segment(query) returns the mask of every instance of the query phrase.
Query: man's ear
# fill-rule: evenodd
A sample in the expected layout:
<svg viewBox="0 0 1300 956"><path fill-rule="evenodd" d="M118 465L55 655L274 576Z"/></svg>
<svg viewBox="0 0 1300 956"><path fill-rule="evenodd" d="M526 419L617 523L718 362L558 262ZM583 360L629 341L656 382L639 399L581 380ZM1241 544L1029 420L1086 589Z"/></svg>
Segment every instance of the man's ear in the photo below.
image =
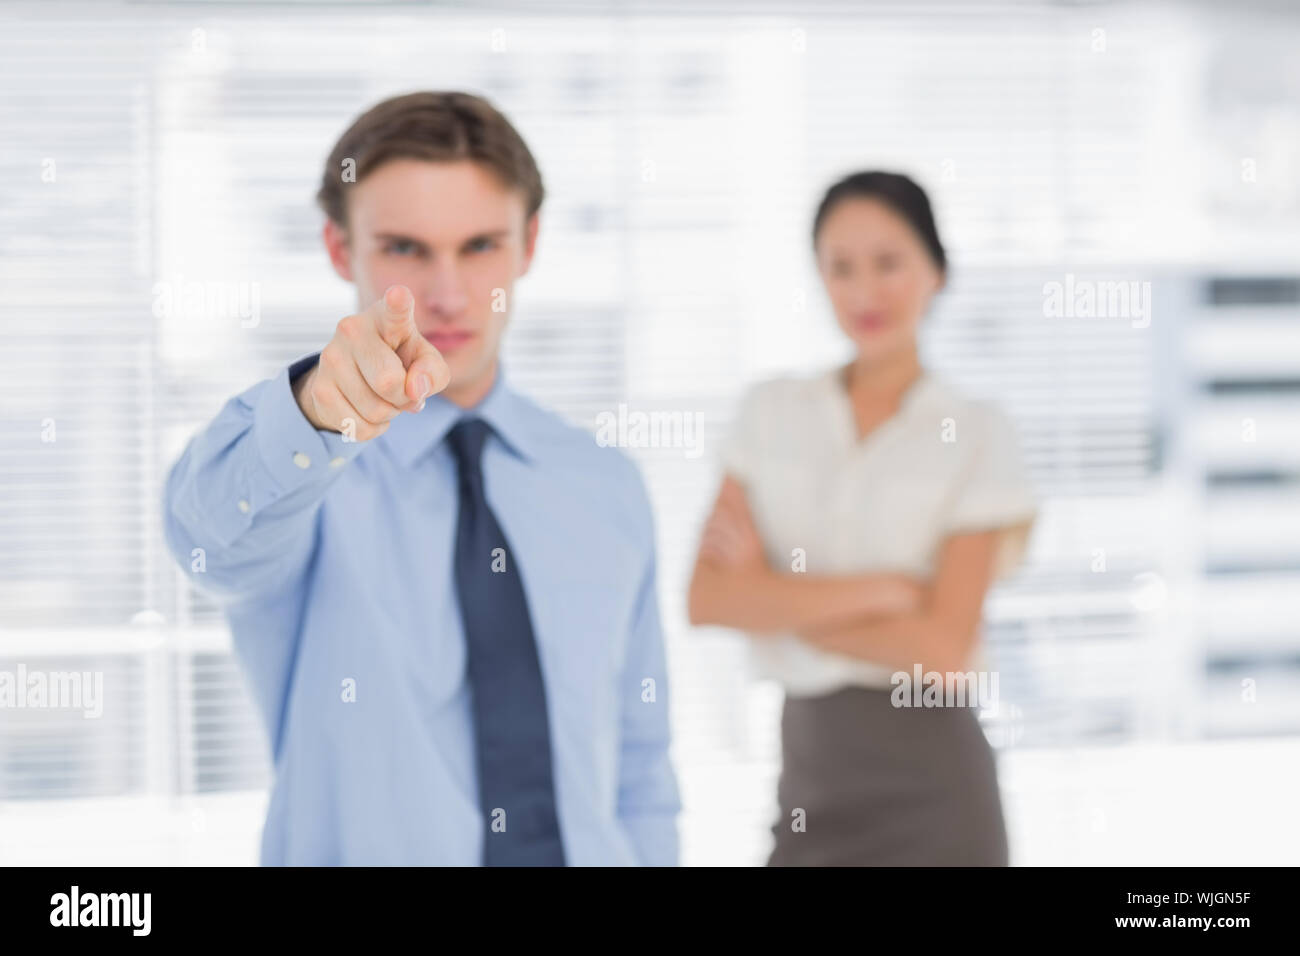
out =
<svg viewBox="0 0 1300 956"><path fill-rule="evenodd" d="M337 223L331 218L327 218L323 231L323 241L335 272L344 280L350 282L354 281L351 266L351 254L348 236L344 228Z"/></svg>
<svg viewBox="0 0 1300 956"><path fill-rule="evenodd" d="M525 228L525 242L523 264L519 276L521 277L527 273L531 265L535 250L539 228L539 213L535 213L529 218Z"/></svg>

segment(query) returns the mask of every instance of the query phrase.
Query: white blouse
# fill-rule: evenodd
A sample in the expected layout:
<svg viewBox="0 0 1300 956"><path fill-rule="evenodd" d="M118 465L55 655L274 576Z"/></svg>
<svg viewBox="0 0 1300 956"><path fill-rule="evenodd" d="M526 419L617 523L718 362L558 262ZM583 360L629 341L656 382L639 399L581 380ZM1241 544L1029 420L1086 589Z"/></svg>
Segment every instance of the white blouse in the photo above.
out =
<svg viewBox="0 0 1300 956"><path fill-rule="evenodd" d="M994 580L1006 578L1021 562L1038 509L1012 423L995 405L963 397L927 371L908 388L896 413L859 441L851 402L837 367L811 377L785 377L757 384L746 393L721 453L723 469L743 484L770 565L791 574L800 563L810 576L892 571L930 578L944 537L960 531L1002 529ZM847 685L889 688L894 668L818 649L792 635L754 634L750 642L759 674L781 681L790 696L818 696ZM980 641L968 667L987 669Z"/></svg>

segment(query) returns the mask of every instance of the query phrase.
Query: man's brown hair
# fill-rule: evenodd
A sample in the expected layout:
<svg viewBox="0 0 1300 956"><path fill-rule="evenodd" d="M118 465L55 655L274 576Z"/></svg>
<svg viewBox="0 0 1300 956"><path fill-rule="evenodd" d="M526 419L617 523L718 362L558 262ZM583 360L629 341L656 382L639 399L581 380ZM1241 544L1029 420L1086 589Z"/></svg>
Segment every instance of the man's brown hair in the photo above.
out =
<svg viewBox="0 0 1300 956"><path fill-rule="evenodd" d="M524 194L528 218L542 206L544 191L539 169L525 142L509 121L484 98L467 93L426 91L401 95L380 102L359 116L340 138L329 155L316 199L322 210L340 226L347 227L346 191L384 162L398 157L438 161L469 160L489 168L507 188L519 188ZM344 180L344 161L352 160L348 181Z"/></svg>

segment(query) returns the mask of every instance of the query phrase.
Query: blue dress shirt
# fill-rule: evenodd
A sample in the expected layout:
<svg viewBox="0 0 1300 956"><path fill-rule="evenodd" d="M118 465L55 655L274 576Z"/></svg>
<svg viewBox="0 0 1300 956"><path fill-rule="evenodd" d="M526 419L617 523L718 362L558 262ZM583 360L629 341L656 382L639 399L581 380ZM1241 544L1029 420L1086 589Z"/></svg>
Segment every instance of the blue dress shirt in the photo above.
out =
<svg viewBox="0 0 1300 956"><path fill-rule="evenodd" d="M194 584L221 604L269 737L275 776L260 848L263 865L479 864L483 840L463 629L454 588L452 560L458 503L454 458L442 439L461 416L477 413L493 427L482 461L487 498L520 560L545 683L559 818L567 859L573 865L677 865L679 792L670 757L668 677L658 609L653 519L640 473L626 457L511 390L500 365L492 391L471 411L435 395L420 413L401 413L384 434L365 442L311 426L291 395L290 376L310 366L313 354L229 400L210 424L192 438L166 478L164 513L167 547Z"/></svg>

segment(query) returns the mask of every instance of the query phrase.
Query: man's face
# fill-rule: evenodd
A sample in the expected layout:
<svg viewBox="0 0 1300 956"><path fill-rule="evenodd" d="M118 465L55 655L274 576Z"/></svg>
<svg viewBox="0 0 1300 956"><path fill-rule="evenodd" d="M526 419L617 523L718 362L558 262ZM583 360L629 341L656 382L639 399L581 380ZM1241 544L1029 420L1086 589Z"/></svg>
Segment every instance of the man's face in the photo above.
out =
<svg viewBox="0 0 1300 956"><path fill-rule="evenodd" d="M374 303L393 284L407 285L415 296L414 317L419 331L446 357L452 380L443 395L462 406L473 405L486 394L494 381L501 338L511 307L514 281L526 273L533 256L538 226L536 214L526 221L523 191L506 187L490 169L470 161L439 162L402 158L385 162L352 187L348 195L349 228L346 233L330 220L325 227L325 242L337 274L356 284L359 311Z"/></svg>

